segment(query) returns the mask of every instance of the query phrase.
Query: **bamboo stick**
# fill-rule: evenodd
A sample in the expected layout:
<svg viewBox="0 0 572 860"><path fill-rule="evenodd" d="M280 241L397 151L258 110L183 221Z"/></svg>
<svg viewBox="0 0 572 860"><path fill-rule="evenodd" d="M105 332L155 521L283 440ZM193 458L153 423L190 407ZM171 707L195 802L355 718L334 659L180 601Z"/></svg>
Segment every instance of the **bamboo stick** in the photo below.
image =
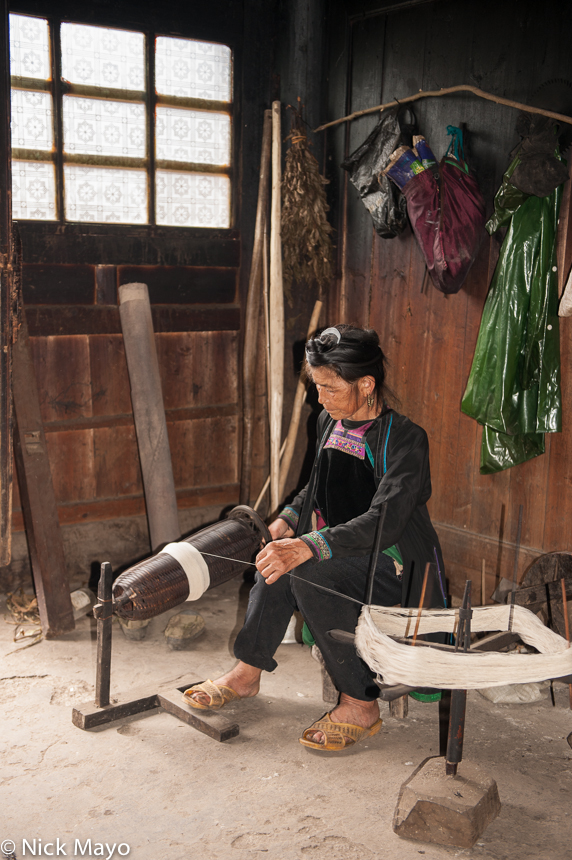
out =
<svg viewBox="0 0 572 860"><path fill-rule="evenodd" d="M571 641L567 606L566 589L565 578L561 577L561 584L562 596L563 612L566 638L569 646ZM572 684L569 684L569 696L570 708L572 711Z"/></svg>
<svg viewBox="0 0 572 860"><path fill-rule="evenodd" d="M253 506L253 510L258 510L264 496L267 491L270 484L270 475L268 475L260 492ZM281 458L285 450L286 442L286 438L282 444L280 451L280 456Z"/></svg>
<svg viewBox="0 0 572 860"><path fill-rule="evenodd" d="M272 120L270 111L265 111L263 129L258 195L255 229L245 319L243 363L243 426L240 504L248 504L250 500L254 417L255 407L255 380L257 369L257 337L260 308L260 288L263 248L263 233L268 195Z"/></svg>
<svg viewBox="0 0 572 860"><path fill-rule="evenodd" d="M270 257L270 297L269 318L270 322L271 388L270 437L271 512L277 511L279 503L280 461L280 448L283 401L284 349L284 306L282 274L281 222L281 103L275 100L272 105L272 189L271 212Z"/></svg>
<svg viewBox="0 0 572 860"><path fill-rule="evenodd" d="M291 419L286 441L284 453L281 461L280 472L279 495L280 499L282 499L297 440L298 433L302 408L304 401L306 390L305 384L301 374L297 385ZM323 303L318 299L315 303L308 328L306 339L307 342L317 327Z"/></svg>
<svg viewBox="0 0 572 860"><path fill-rule="evenodd" d="M420 598L417 618L413 637L412 641L412 645L415 645L418 633L422 612L424 605L427 585L429 572L431 566L429 562L426 565L424 575L421 594Z"/></svg>
<svg viewBox="0 0 572 860"><path fill-rule="evenodd" d="M470 85L459 85L432 91L420 91L414 95L366 109L356 111L346 116L322 125L313 130L315 134L328 128L357 118L366 115L385 110L392 107L412 102L426 97L438 97L459 92L470 92L481 98L519 110L543 115L572 125L572 117L535 107L497 96Z"/></svg>

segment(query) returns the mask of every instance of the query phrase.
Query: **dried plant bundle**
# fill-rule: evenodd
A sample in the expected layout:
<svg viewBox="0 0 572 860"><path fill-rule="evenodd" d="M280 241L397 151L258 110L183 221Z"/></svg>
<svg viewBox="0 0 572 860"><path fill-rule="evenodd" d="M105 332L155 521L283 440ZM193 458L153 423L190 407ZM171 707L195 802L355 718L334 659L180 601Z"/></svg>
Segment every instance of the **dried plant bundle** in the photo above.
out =
<svg viewBox="0 0 572 860"><path fill-rule="evenodd" d="M285 291L291 303L291 281L317 282L321 293L332 278L333 271L334 249L331 237L332 228L327 219L329 208L326 199L325 186L329 182L320 174L318 162L310 151L308 141L299 115L296 111L292 130L286 139L290 141L291 145L286 155L282 186L282 232L283 272Z"/></svg>

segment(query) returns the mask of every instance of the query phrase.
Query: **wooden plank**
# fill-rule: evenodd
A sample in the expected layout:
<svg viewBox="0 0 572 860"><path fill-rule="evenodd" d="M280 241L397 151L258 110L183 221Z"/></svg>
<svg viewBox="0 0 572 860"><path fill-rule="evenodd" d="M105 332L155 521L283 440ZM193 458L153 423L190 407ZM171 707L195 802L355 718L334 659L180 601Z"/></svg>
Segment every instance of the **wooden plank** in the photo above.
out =
<svg viewBox="0 0 572 860"><path fill-rule="evenodd" d="M187 685L170 691L159 691L157 698L160 706L166 711L197 730L220 742L223 742L237 736L239 732L239 727L237 723L231 723L221 715L213 712L194 711L182 701L181 693L191 685Z"/></svg>
<svg viewBox="0 0 572 860"><path fill-rule="evenodd" d="M58 514L60 525L64 525L144 515L145 511L144 501L142 495L119 498L101 499L58 504ZM177 500L179 509L220 505L233 505L238 503L238 484L234 482L217 485L198 486L177 489ZM15 510L12 517L12 527L14 531L23 531L24 527L22 512Z"/></svg>
<svg viewBox="0 0 572 860"><path fill-rule="evenodd" d="M97 265L95 268L96 294L95 300L97 305L114 305L118 304L117 287L117 267L108 265Z"/></svg>
<svg viewBox="0 0 572 860"><path fill-rule="evenodd" d="M29 306L25 308L30 336L121 334L118 308L109 306ZM155 305L151 308L155 332L206 331L217 331L238 330L240 326L240 315L239 308L233 305L200 307L178 306L174 305L162 306Z"/></svg>
<svg viewBox="0 0 572 860"><path fill-rule="evenodd" d="M95 271L93 266L80 264L74 265L50 265L24 264L22 274L23 297L25 304L36 305L42 304L57 305L92 305L95 300Z"/></svg>
<svg viewBox="0 0 572 860"><path fill-rule="evenodd" d="M47 434L47 446L52 472L54 490L58 504L62 502L79 502L90 501L96 498L96 487L94 455L94 430L81 430L77 431L64 431Z"/></svg>
<svg viewBox="0 0 572 860"><path fill-rule="evenodd" d="M92 416L105 417L129 413L132 421L132 412L128 374L122 335L93 335L89 337L89 359L92 394ZM48 421L47 428L52 425Z"/></svg>
<svg viewBox="0 0 572 860"><path fill-rule="evenodd" d="M222 331L218 332L185 332L156 335L156 342L166 411L184 408L212 406L219 403L229 404L238 402L238 383L237 372L238 350L238 337L235 332Z"/></svg>
<svg viewBox="0 0 572 860"><path fill-rule="evenodd" d="M65 560L45 436L43 429L38 393L27 331L23 322L14 348L13 371L13 395L16 423L15 448L19 482L30 557L43 633L46 638L55 638L63 633L74 629L73 613L66 573Z"/></svg>
<svg viewBox="0 0 572 860"><path fill-rule="evenodd" d="M19 222L19 228L25 253L25 262L41 264L47 263L60 264L72 263L78 260L93 265L217 266L236 267L240 266L240 240L238 231L224 231L208 229L194 230L170 228L166 229L158 228L113 225L112 233L106 225L33 223Z"/></svg>
<svg viewBox="0 0 572 860"><path fill-rule="evenodd" d="M94 429L133 426L133 417L131 413L110 415L96 415L83 418L78 418L67 420L56 420L44 423L44 432L49 433L70 430ZM236 403L228 403L219 405L177 408L166 410L166 414L168 422L189 421L205 418L214 418L238 415L238 407Z"/></svg>
<svg viewBox="0 0 572 860"><path fill-rule="evenodd" d="M147 691L138 697L130 698L125 697L119 698L113 696L113 703L105 707L98 707L92 702L81 704L72 709L72 724L80 729L87 730L112 723L124 718L146 712L159 706L157 693Z"/></svg>
<svg viewBox="0 0 572 860"><path fill-rule="evenodd" d="M54 338L31 338L31 345L43 420L45 422L56 420L88 417L92 416L92 400L91 373L88 338L84 336L74 337L67 336Z"/></svg>
<svg viewBox="0 0 572 860"><path fill-rule="evenodd" d="M136 495L142 492L142 480L134 425L125 427L101 428L93 431L95 498L117 498Z"/></svg>
<svg viewBox="0 0 572 860"><path fill-rule="evenodd" d="M118 269L119 285L137 282L148 285L150 301L154 304L221 304L234 303L236 295L237 268L207 267L141 266L120 266Z"/></svg>

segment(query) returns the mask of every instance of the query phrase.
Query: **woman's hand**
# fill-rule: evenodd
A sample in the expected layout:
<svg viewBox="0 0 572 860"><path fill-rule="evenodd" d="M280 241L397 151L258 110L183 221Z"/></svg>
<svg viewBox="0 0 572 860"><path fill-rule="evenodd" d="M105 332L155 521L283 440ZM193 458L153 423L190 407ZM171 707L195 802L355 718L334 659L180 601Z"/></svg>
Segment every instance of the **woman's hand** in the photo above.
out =
<svg viewBox="0 0 572 860"><path fill-rule="evenodd" d="M273 541L279 540L282 538L294 536L294 532L285 520L278 518L269 525L268 529L272 537Z"/></svg>
<svg viewBox="0 0 572 860"><path fill-rule="evenodd" d="M303 540L292 538L282 538L269 543L256 557L256 566L269 585L276 582L283 574L287 573L305 561L313 557L312 551Z"/></svg>

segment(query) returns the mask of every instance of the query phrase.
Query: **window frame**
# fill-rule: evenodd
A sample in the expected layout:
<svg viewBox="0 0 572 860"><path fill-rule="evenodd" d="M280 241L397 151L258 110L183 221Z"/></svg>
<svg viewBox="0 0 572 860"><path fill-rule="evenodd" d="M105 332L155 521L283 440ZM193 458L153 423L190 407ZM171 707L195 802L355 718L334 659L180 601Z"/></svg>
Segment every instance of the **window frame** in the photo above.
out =
<svg viewBox="0 0 572 860"><path fill-rule="evenodd" d="M236 185L240 172L238 159L240 150L239 133L239 91L240 47L236 38L224 31L215 35L198 26L196 32L175 32L167 28L161 29L127 19L111 20L97 17L88 19L80 14L59 14L25 6L9 9L10 14L41 18L48 22L49 32L51 81L11 76L11 88L49 92L52 98L54 149L37 151L15 148L11 149L12 159L50 163L54 164L56 192L56 217L52 219L14 219L26 230L35 229L47 236L54 233L89 233L95 237L103 234L163 237L175 234L181 237L193 234L206 239L237 238L238 208L239 196ZM145 92L70 84L62 79L61 27L63 23L109 28L141 33L145 41ZM146 110L146 132L147 154L144 158L113 156L99 156L64 153L63 118L63 98L67 94L143 103ZM148 180L148 223L119 223L76 221L65 218L64 182L64 163L90 166L136 168L145 169ZM162 37L186 39L224 45L231 50L231 102L226 102L161 95L155 91L155 39ZM155 141L156 107L170 106L224 113L229 116L231 132L230 164L226 166L189 162L167 161L156 158ZM161 169L228 176L230 184L229 227L214 227L158 225L156 221L156 172Z"/></svg>

